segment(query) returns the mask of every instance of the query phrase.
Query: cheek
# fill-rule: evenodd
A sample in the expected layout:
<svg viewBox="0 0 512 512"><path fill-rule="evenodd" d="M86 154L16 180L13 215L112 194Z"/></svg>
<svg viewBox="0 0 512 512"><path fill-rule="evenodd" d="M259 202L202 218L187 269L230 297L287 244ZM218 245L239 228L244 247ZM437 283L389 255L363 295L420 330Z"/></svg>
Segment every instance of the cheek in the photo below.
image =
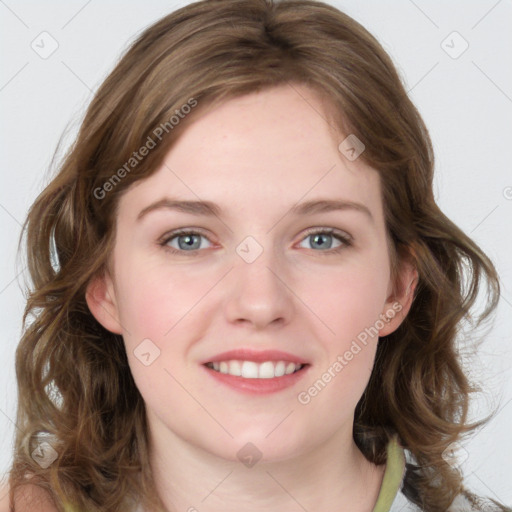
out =
<svg viewBox="0 0 512 512"><path fill-rule="evenodd" d="M322 328L323 334L318 336L323 346L324 357L312 370L310 376L301 388L297 399L310 414L319 416L328 410L330 415L326 423L333 429L347 420L354 410L366 387L372 371L378 340L378 330L376 326L382 309L385 285L376 275L359 275L353 272L349 274L338 275L338 279L333 279L322 294L312 293L311 300L316 296L316 311L328 329Z"/></svg>
<svg viewBox="0 0 512 512"><path fill-rule="evenodd" d="M133 343L136 343L138 339L149 338L154 339L161 338L163 333L170 329L172 318L172 304L162 300L162 284L156 283L154 285L149 282L141 279L138 283L136 279L132 279L125 282L121 291L122 299L119 303L119 314L122 325L126 333Z"/></svg>
<svg viewBox="0 0 512 512"><path fill-rule="evenodd" d="M336 271L325 272L322 277L318 271L309 278L309 283L303 289L306 304L311 305L311 309L316 312L332 335L332 342L342 348L351 340L367 328L374 326L383 310L387 296L389 277L386 267L374 266L362 262L355 265L343 267ZM330 337L322 336L326 339Z"/></svg>
<svg viewBox="0 0 512 512"><path fill-rule="evenodd" d="M146 337L164 340L180 321L192 315L194 307L207 292L211 285L211 277L184 271L177 267L171 270L160 265L153 265L146 263L128 262L125 267L119 266L119 312L123 326L133 339Z"/></svg>
<svg viewBox="0 0 512 512"><path fill-rule="evenodd" d="M365 262L341 268L336 272L326 273L321 280L313 279L303 290L310 289L309 295L304 300L319 317L323 325L317 332L326 356L312 373L308 383L309 388L305 390L310 399L321 393L322 397L316 400L317 405L334 404L345 405L345 410L355 407L366 386L372 370L378 340L379 320L387 296L388 280L389 276L385 266L371 265ZM338 410L339 416L345 414L342 410Z"/></svg>

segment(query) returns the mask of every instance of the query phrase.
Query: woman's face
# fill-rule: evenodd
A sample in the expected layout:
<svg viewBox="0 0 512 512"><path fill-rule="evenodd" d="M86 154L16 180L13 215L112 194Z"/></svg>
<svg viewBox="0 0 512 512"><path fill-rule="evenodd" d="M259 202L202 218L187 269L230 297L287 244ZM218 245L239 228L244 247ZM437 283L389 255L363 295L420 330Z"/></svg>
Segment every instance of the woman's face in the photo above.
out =
<svg viewBox="0 0 512 512"><path fill-rule="evenodd" d="M136 183L120 198L112 274L89 288L88 305L105 328L123 334L132 375L145 401L151 432L162 439L179 438L220 457L235 460L241 447L268 460L285 459L313 449L338 432L351 432L354 410L371 374L378 337L396 329L408 306L393 296L379 176L349 149L349 140L340 146L348 134L336 136L327 123L323 103L306 87L282 86L227 101L191 123L166 156L164 164L149 178ZM179 236L177 229L194 232Z"/></svg>

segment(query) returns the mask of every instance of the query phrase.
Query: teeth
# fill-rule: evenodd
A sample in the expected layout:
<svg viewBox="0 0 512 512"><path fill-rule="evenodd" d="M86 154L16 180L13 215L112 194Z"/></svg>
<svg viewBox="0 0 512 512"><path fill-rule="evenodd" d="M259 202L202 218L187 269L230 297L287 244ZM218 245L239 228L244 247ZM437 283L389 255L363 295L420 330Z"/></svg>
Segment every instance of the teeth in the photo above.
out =
<svg viewBox="0 0 512 512"><path fill-rule="evenodd" d="M254 362L248 361L244 361L242 364L242 372L241 376L245 378L258 378L258 364Z"/></svg>
<svg viewBox="0 0 512 512"><path fill-rule="evenodd" d="M242 374L242 366L240 362L235 360L229 362L229 374L237 376L241 376Z"/></svg>
<svg viewBox="0 0 512 512"><path fill-rule="evenodd" d="M258 375L259 378L273 378L275 375L274 363L270 362L265 362L263 363L259 366ZM245 362L244 365L246 364Z"/></svg>
<svg viewBox="0 0 512 512"><path fill-rule="evenodd" d="M267 379L291 374L302 368L303 364L296 364L292 362L280 361L268 361L261 363L250 361L229 360L231 361L226 361L207 363L208 367L221 373L235 376L239 376L250 379L258 378Z"/></svg>
<svg viewBox="0 0 512 512"><path fill-rule="evenodd" d="M275 376L278 377L279 377L285 374L286 366L286 364L282 361L280 361L276 363L275 368Z"/></svg>

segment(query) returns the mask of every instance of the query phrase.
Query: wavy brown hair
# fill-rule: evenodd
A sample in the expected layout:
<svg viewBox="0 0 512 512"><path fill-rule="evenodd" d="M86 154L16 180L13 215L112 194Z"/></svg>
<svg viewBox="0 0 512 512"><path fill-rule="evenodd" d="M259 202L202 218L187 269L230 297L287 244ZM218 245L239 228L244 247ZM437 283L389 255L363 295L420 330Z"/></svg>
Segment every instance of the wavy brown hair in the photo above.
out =
<svg viewBox="0 0 512 512"><path fill-rule="evenodd" d="M500 293L496 269L477 244L443 214L435 202L432 188L434 161L431 139L391 60L376 39L357 22L331 5L311 0L203 0L178 9L144 31L130 47L96 93L86 113L76 139L59 166L58 171L31 207L21 235L26 234L26 256L32 283L23 319L24 331L15 356L19 395L14 460L10 474L11 495L28 480L49 493L59 511L131 511L138 499L152 511L165 510L154 488L149 463L144 402L136 387L129 368L122 336L109 332L98 323L89 310L84 296L90 280L107 269L115 238L116 210L120 196L134 183L151 176L187 124L207 108L248 93L283 84L308 86L331 105L328 122L342 134L355 134L367 146L360 158L380 173L387 231L392 242L393 276L405 257L413 258L419 276L411 311L397 330L379 341L374 371L355 412L354 438L364 455L376 465L385 462L387 441L395 434L417 462L409 477L409 496L427 512L445 511L462 487L461 475L442 459L447 447L480 424L467 424L469 397L474 388L463 371L456 346L460 323L466 318L480 323L495 309ZM125 173L117 172L162 124L168 129L150 152ZM30 454L45 432L59 457L44 470ZM486 308L473 318L473 305L484 284L487 297ZM171 127L169 121L174 114L181 119Z"/></svg>

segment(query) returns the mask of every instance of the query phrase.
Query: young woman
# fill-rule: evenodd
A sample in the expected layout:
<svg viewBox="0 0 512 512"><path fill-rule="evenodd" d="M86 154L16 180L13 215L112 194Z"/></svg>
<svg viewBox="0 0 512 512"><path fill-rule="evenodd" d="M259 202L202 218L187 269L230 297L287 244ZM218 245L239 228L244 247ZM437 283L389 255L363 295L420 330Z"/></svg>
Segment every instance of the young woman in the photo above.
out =
<svg viewBox="0 0 512 512"><path fill-rule="evenodd" d="M486 285L489 299L480 321L494 311L499 295L499 282L491 260L437 207L432 193L433 153L427 129L409 98L387 53L363 27L330 5L309 0L208 0L187 5L147 29L124 56L97 93L60 171L31 207L26 224L29 266L34 285L24 316L35 315L18 346L16 364L19 389L18 431L10 483L13 509L75 511L293 511L348 510L352 512L510 510L497 503L477 498L464 488L460 474L447 456L456 441L476 427L466 422L471 385L462 370L455 344L459 323L469 316L478 291Z"/></svg>

